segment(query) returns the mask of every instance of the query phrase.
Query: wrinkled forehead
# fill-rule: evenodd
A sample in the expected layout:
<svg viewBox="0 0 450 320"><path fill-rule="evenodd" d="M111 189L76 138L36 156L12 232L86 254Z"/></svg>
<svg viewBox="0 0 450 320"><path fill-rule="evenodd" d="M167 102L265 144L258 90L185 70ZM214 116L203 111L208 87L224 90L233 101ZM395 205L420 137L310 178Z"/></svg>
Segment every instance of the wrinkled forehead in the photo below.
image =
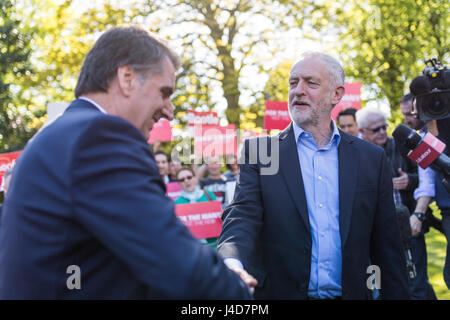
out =
<svg viewBox="0 0 450 320"><path fill-rule="evenodd" d="M292 67L290 71L290 78L316 78L324 80L328 80L330 76L328 72L326 63L319 57L310 57L308 58L302 59L295 63Z"/></svg>
<svg viewBox="0 0 450 320"><path fill-rule="evenodd" d="M356 125L356 121L352 115L342 115L338 117L338 122L341 123L355 123Z"/></svg>

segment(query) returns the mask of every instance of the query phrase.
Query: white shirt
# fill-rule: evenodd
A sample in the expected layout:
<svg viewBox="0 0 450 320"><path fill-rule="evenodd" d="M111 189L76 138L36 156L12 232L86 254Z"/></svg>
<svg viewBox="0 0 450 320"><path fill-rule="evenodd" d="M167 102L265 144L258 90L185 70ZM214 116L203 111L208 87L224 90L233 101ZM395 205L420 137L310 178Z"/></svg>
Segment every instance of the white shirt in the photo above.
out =
<svg viewBox="0 0 450 320"><path fill-rule="evenodd" d="M108 114L105 109L104 109L98 104L94 101L86 97L82 97L78 98L89 102L99 109L102 113L107 114Z"/></svg>

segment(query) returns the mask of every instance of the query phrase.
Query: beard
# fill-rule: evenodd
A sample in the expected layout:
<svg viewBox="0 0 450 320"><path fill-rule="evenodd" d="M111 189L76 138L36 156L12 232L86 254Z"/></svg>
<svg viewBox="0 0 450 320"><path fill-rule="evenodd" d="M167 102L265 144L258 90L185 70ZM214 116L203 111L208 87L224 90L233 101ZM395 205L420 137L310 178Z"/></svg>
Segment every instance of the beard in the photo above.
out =
<svg viewBox="0 0 450 320"><path fill-rule="evenodd" d="M324 97L318 104L311 103L302 99L298 99L307 103L307 107L303 106L301 108L296 106L294 103L290 102L289 105L289 113L293 121L300 127L305 130L305 128L317 127L322 119L327 118L328 121L331 116L331 111L334 106L332 106L328 97ZM294 102L296 101L294 98Z"/></svg>

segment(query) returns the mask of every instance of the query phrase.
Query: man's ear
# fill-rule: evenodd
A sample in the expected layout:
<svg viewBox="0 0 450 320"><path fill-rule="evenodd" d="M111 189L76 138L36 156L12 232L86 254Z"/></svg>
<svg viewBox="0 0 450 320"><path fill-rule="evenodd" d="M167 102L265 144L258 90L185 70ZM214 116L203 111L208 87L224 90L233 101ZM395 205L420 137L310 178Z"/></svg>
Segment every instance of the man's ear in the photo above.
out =
<svg viewBox="0 0 450 320"><path fill-rule="evenodd" d="M332 99L332 104L334 105L338 104L344 95L345 94L345 90L344 86L340 86L335 89Z"/></svg>
<svg viewBox="0 0 450 320"><path fill-rule="evenodd" d="M135 85L136 87L137 76L136 72L128 65L124 65L124 66L119 67L117 71L117 82L120 89L124 96L129 97L134 89Z"/></svg>
<svg viewBox="0 0 450 320"><path fill-rule="evenodd" d="M364 130L360 128L358 129L359 133L363 136L361 137L364 137Z"/></svg>

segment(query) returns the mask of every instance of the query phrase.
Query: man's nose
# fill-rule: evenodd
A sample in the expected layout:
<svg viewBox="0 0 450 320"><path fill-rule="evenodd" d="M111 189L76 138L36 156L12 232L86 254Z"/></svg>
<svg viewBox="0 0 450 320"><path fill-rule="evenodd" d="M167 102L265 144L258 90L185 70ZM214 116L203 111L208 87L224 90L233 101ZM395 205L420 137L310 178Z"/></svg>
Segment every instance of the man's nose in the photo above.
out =
<svg viewBox="0 0 450 320"><path fill-rule="evenodd" d="M293 93L294 91L294 94L299 96L304 94L305 90L304 89L305 82L301 80L300 80L295 87Z"/></svg>
<svg viewBox="0 0 450 320"><path fill-rule="evenodd" d="M170 99L167 99L167 101L165 101L165 104L161 112L163 116L169 120L173 120L174 116L174 109L172 103Z"/></svg>

